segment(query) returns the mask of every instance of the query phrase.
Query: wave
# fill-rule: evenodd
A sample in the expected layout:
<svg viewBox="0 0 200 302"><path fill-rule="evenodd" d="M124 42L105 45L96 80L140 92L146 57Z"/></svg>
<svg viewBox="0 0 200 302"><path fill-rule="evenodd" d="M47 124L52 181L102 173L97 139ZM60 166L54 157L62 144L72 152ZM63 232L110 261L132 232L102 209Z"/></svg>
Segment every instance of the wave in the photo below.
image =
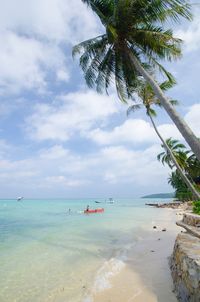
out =
<svg viewBox="0 0 200 302"><path fill-rule="evenodd" d="M112 278L118 274L125 268L127 260L128 260L128 252L135 246L136 242L135 242L127 244L122 248L124 249L117 250L119 251L115 253L115 256L104 262L97 272L91 287L87 293L82 301L83 302L93 302L93 296L107 289L112 288Z"/></svg>
<svg viewBox="0 0 200 302"><path fill-rule="evenodd" d="M92 296L100 292L110 288L112 287L111 279L121 271L125 266L126 265L125 262L119 259L115 258L111 258L110 260L104 262L104 263L100 269L98 270L91 289L82 302L92 302L93 300Z"/></svg>

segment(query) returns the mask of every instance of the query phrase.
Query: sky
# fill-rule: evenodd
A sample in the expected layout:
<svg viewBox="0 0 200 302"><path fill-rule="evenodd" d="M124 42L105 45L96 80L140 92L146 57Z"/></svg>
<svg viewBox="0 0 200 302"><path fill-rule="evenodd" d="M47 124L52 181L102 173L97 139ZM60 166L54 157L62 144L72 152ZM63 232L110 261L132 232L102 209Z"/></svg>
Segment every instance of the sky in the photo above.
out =
<svg viewBox="0 0 200 302"><path fill-rule="evenodd" d="M96 16L79 0L17 0L0 1L0 103L0 198L15 198L20 195L29 198L51 198L116 197L125 198L138 197L146 194L173 191L167 181L170 171L155 159L161 150L160 144L143 109L127 117L127 106L119 102L114 90L109 95L99 95L94 91L87 88L77 60L73 60L71 54L73 45L103 32ZM170 97L179 100L180 104L177 109L196 134L200 136L200 96L199 92L200 48L200 8L194 6L194 21L174 26L175 35L182 38L184 42L182 60L165 65L175 76L179 84L170 91ZM182 140L181 135L173 125L165 112L160 111L156 120L159 130L165 138L172 137Z"/></svg>

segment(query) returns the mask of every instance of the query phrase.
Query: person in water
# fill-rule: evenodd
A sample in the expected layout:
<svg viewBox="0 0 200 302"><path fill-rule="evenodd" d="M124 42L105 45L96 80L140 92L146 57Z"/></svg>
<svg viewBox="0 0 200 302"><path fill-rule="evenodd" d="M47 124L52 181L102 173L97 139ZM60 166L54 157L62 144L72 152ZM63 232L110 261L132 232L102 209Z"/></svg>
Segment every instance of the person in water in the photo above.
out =
<svg viewBox="0 0 200 302"><path fill-rule="evenodd" d="M89 209L89 205L88 204L86 210L88 213Z"/></svg>

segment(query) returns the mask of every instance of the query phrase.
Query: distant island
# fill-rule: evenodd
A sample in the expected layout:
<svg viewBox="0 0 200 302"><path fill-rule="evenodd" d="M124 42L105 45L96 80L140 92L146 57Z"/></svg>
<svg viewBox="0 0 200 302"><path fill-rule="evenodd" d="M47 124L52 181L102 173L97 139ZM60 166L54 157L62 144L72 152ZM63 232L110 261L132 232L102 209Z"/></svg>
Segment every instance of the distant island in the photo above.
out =
<svg viewBox="0 0 200 302"><path fill-rule="evenodd" d="M174 198L175 196L175 194L173 193L160 193L156 194L152 194L140 197L143 198Z"/></svg>

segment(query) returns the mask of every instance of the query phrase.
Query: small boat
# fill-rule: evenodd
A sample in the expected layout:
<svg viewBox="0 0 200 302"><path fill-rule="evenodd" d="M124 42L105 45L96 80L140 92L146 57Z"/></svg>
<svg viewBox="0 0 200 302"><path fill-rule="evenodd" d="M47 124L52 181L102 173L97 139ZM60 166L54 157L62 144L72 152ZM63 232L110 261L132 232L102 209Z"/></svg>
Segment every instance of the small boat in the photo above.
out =
<svg viewBox="0 0 200 302"><path fill-rule="evenodd" d="M102 203L99 201L95 201L95 203Z"/></svg>
<svg viewBox="0 0 200 302"><path fill-rule="evenodd" d="M109 198L109 200L105 203L108 203L113 204L114 202L113 198Z"/></svg>
<svg viewBox="0 0 200 302"><path fill-rule="evenodd" d="M24 197L20 197L22 196L18 197L17 196L17 201L21 201Z"/></svg>
<svg viewBox="0 0 200 302"><path fill-rule="evenodd" d="M100 213L104 212L104 208L98 208L96 209L92 209L84 210L85 215L86 214L95 213Z"/></svg>

